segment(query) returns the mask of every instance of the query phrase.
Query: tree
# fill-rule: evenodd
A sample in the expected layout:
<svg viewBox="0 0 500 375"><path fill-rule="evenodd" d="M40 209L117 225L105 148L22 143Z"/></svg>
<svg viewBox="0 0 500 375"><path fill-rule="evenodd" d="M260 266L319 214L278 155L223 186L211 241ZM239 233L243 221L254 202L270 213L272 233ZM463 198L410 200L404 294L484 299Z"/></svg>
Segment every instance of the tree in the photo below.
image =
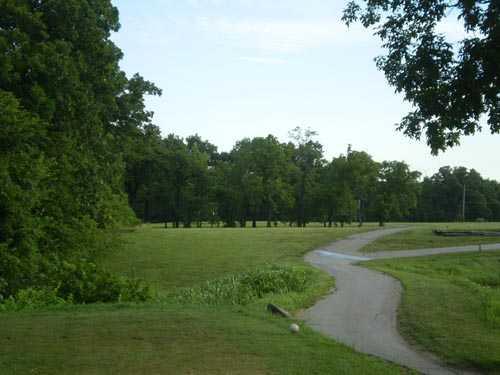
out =
<svg viewBox="0 0 500 375"><path fill-rule="evenodd" d="M417 215L419 220L426 221L439 221L474 220L479 218L493 220L498 219L499 196L498 191L500 184L495 181L484 180L478 172L473 169L469 170L464 167L458 167L452 168L448 166L440 168L438 172L429 178L424 179L418 205ZM464 216L463 207L464 189L465 187L465 218Z"/></svg>
<svg viewBox="0 0 500 375"><path fill-rule="evenodd" d="M331 227L332 223L339 221L343 227L344 222L350 222L354 216L356 204L350 183L351 170L346 156L342 155L332 160L326 167L322 168L322 175L320 180L321 184L321 201L320 205L325 211L326 216L325 218L328 222L328 226Z"/></svg>
<svg viewBox="0 0 500 375"><path fill-rule="evenodd" d="M124 193L124 161L134 142L151 122L152 113L144 109L144 94L161 94L155 86L138 75L129 79L118 65L123 54L110 39L111 33L119 30L118 11L109 0L70 0L22 1L0 1L0 108L2 155L0 171L0 227L0 295L9 295L29 286L57 286L58 265L70 262L90 262L98 252L108 248L111 228L135 220Z"/></svg>
<svg viewBox="0 0 500 375"><path fill-rule="evenodd" d="M419 188L418 180L421 172L411 171L406 163L397 161L384 161L381 165L379 176L375 208L379 223L381 225L390 218L397 221L408 220L412 211L416 208Z"/></svg>
<svg viewBox="0 0 500 375"><path fill-rule="evenodd" d="M359 20L364 27L375 27L375 34L380 37L388 55L376 58L378 68L384 72L388 82L416 108L403 118L397 128L406 135L419 139L424 131L433 154L458 144L461 136L473 134L481 129L481 116L485 115L491 133L498 133L500 129L500 3L496 0L431 0L427 1L413 0L357 0L349 2L344 12L343 19L348 25ZM438 31L438 25L448 18L458 18L464 29L464 38L455 45Z"/></svg>
<svg viewBox="0 0 500 375"><path fill-rule="evenodd" d="M303 129L297 126L289 134L291 139L295 141L293 157L293 161L296 167L296 220L298 226L305 226L308 220L308 215L307 210L310 204L314 190L314 186L316 182L318 169L323 163L322 157L323 153L322 146L319 142L312 140L317 133L309 129Z"/></svg>
<svg viewBox="0 0 500 375"><path fill-rule="evenodd" d="M347 155L347 160L349 172L348 180L354 197L357 201L358 210L357 217L360 226L362 226L366 213L365 212L367 207L372 203L376 189L377 179L380 167L378 163L374 161L370 155L362 151L352 151L349 146L349 151Z"/></svg>

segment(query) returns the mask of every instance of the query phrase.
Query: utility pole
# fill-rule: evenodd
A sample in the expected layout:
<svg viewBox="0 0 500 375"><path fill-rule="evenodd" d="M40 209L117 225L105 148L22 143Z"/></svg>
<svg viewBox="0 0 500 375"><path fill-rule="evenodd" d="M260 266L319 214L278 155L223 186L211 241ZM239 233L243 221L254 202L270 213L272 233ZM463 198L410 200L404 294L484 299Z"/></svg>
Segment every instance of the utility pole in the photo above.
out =
<svg viewBox="0 0 500 375"><path fill-rule="evenodd" d="M462 203L462 221L465 222L465 212L466 194L466 186L464 182L463 186Z"/></svg>

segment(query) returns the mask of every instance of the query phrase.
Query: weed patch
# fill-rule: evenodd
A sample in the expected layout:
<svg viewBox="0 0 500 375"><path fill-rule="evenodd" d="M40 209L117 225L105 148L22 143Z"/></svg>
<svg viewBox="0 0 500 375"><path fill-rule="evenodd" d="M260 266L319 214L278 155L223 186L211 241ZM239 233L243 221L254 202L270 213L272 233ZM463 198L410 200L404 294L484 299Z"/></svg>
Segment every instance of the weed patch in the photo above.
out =
<svg viewBox="0 0 500 375"><path fill-rule="evenodd" d="M312 271L304 267L294 266L281 266L273 265L251 271L224 277L216 280L208 281L197 287L179 289L172 296L175 301L182 303L204 304L209 305L230 304L234 305L239 304L245 304L271 294L284 294L294 292L304 292L312 278Z"/></svg>

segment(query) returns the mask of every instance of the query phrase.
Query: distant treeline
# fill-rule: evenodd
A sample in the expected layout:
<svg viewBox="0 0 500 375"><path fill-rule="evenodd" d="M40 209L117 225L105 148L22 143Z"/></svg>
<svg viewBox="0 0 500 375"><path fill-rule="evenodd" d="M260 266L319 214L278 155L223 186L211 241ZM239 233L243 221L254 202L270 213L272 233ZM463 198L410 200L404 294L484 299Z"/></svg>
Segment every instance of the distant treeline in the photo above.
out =
<svg viewBox="0 0 500 375"><path fill-rule="evenodd" d="M131 206L138 217L147 222L164 222L176 227L202 226L202 222L232 227L250 225L255 226L257 221L266 221L269 227L281 222L304 227L309 222L321 222L328 226L367 221L461 221L464 211L466 220L500 220L500 183L485 179L473 169L442 167L434 176L421 179L421 172L411 170L406 163L401 161L375 162L367 152L349 150L329 161L324 159L322 144L314 140L314 132L297 128L291 132L291 142L281 144L275 136L246 138L236 143L231 152L217 152L217 147L196 135L183 139L172 134L163 139L157 129L144 136L142 151L126 162L126 188Z"/></svg>

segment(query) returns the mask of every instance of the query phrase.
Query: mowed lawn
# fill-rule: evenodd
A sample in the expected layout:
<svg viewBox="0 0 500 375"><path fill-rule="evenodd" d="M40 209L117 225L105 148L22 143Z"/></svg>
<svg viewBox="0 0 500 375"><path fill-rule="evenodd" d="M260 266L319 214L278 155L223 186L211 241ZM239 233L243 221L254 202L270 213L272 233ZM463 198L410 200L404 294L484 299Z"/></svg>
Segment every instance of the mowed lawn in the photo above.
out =
<svg viewBox="0 0 500 375"><path fill-rule="evenodd" d="M477 237L473 236L461 237L448 237L435 235L432 230L466 230L489 231L500 231L500 223L491 222L489 223L408 223L409 230L392 235L383 237L369 244L361 250L365 252L390 251L444 247L500 243L500 237Z"/></svg>
<svg viewBox="0 0 500 375"><path fill-rule="evenodd" d="M376 224L367 224L360 228L355 225L342 228L324 228L320 226L311 226L304 228L287 227L269 228L264 227L252 228L215 228L165 229L162 224L144 225L122 236L125 242L124 249L113 254L104 260L106 267L115 272L129 276L143 278L152 284L158 292L168 291L176 287L192 286L207 280L219 278L223 275L245 271L265 264L286 263L303 263L303 255L314 248L355 233L376 229Z"/></svg>
<svg viewBox="0 0 500 375"><path fill-rule="evenodd" d="M295 310L309 304L332 285L331 279L325 274L315 271L314 284L302 293L267 297L244 306L213 306L176 304L165 298L146 304L121 304L73 306L57 310L0 314L0 374L392 374L409 373L406 369L370 356L364 355L304 327L295 335L288 331L289 320L271 316L265 309L267 302L273 301ZM107 266L120 273L144 278L152 283L161 296L179 287L192 286L225 275L249 270L264 264L285 263L302 264L302 254L315 247L368 228L300 228L192 229L165 229L160 226L147 225L125 234L126 247L123 251L113 253L106 260Z"/></svg>
<svg viewBox="0 0 500 375"><path fill-rule="evenodd" d="M409 341L435 353L452 365L478 370L482 373L500 374L500 251L488 253L451 254L428 257L370 261L362 263L364 266L390 274L403 282L404 294L399 313L400 330Z"/></svg>

